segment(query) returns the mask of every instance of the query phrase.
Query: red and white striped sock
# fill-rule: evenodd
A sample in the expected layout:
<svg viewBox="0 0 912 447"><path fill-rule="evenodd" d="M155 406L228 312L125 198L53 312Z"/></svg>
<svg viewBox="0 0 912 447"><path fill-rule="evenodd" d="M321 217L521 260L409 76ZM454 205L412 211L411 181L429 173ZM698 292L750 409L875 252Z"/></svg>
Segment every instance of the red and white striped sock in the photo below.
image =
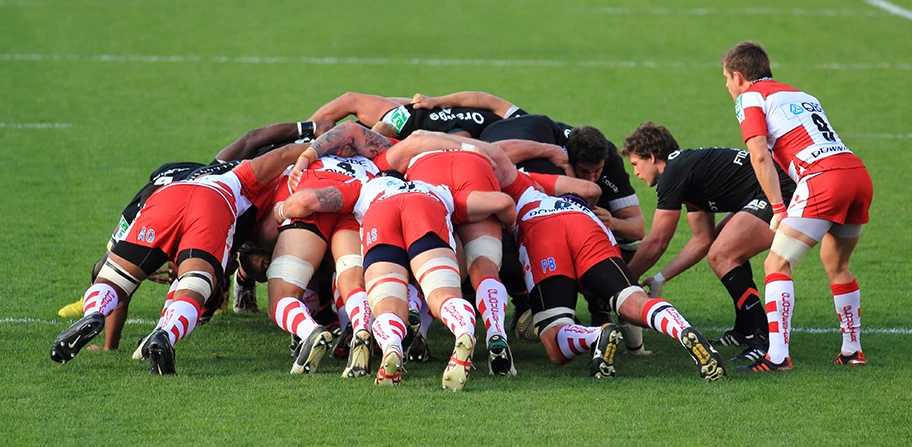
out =
<svg viewBox="0 0 912 447"><path fill-rule="evenodd" d="M643 308L642 317L644 321L647 325L655 330L667 335L680 342L681 340L680 335L683 330L691 326L687 320L683 318L673 305L664 299L658 298L648 300Z"/></svg>
<svg viewBox="0 0 912 447"><path fill-rule="evenodd" d="M367 294L364 288L357 288L348 295L345 307L345 311L352 324L353 334L360 330L369 330L369 324L371 317L371 310L369 306Z"/></svg>
<svg viewBox="0 0 912 447"><path fill-rule="evenodd" d="M162 310L158 321L154 330L162 329L161 328L164 323L166 312L168 308L173 301L173 296L177 289L178 281L174 280L171 285L168 293Z"/></svg>
<svg viewBox="0 0 912 447"><path fill-rule="evenodd" d="M168 333L172 346L178 341L185 337L194 330L198 323L201 311L200 306L195 300L185 297L181 297L173 300L166 311L165 319L162 325L161 329Z"/></svg>
<svg viewBox="0 0 912 447"><path fill-rule="evenodd" d="M779 273L769 274L765 279L765 302L769 332L769 348L767 356L772 363L782 363L789 355L789 341L794 304L794 283L789 276Z"/></svg>
<svg viewBox="0 0 912 447"><path fill-rule="evenodd" d="M849 355L857 351L861 351L860 338L861 321L860 312L860 291L856 279L851 282L843 284L834 284L830 286L834 296L834 303L839 320L843 339L841 350L842 354Z"/></svg>
<svg viewBox="0 0 912 447"><path fill-rule="evenodd" d="M278 326L284 330L297 336L302 339L306 339L317 325L304 303L293 297L286 297L279 300L276 304L273 314L274 320Z"/></svg>
<svg viewBox="0 0 912 447"><path fill-rule="evenodd" d="M507 303L507 292L502 282L495 278L491 277L487 277L480 282L476 291L476 304L478 309L482 316L486 330L486 344L495 335L501 335L506 339L507 335L504 329L504 320L506 315Z"/></svg>
<svg viewBox="0 0 912 447"><path fill-rule="evenodd" d="M372 326L373 335L379 346L385 352L390 345L401 354L402 352L402 341L406 333L405 324L395 313L385 313L376 316Z"/></svg>
<svg viewBox="0 0 912 447"><path fill-rule="evenodd" d="M310 289L305 289L305 290L300 301L305 305L311 315L316 314L320 309L320 301L319 297L316 292Z"/></svg>
<svg viewBox="0 0 912 447"><path fill-rule="evenodd" d="M590 351L591 344L595 342L601 331L601 327L587 327L575 324L572 324L561 327L555 335L555 340L559 348L561 355L570 360L582 354Z"/></svg>
<svg viewBox="0 0 912 447"><path fill-rule="evenodd" d="M101 283L95 283L84 294L83 310L85 315L94 312L99 312L106 316L110 314L116 306L119 300L116 290L109 285Z"/></svg>
<svg viewBox="0 0 912 447"><path fill-rule="evenodd" d="M475 310L465 299L458 297L452 297L445 300L440 307L440 316L441 320L457 338L466 333L474 337L475 321Z"/></svg>
<svg viewBox="0 0 912 447"><path fill-rule="evenodd" d="M345 304L342 299L341 294L339 290L336 286L336 278L334 273L333 279L332 288L334 307L339 319L340 327L345 328L351 321L347 312Z"/></svg>

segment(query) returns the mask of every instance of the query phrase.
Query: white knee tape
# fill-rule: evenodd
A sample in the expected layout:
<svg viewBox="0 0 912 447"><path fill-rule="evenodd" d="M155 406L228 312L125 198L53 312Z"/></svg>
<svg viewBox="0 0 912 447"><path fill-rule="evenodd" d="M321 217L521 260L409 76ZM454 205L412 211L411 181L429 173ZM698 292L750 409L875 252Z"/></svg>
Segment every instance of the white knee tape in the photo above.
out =
<svg viewBox="0 0 912 447"><path fill-rule="evenodd" d="M131 295L139 285L140 281L115 262L109 258L105 261L96 278L102 278L114 284L123 290L127 295Z"/></svg>
<svg viewBox="0 0 912 447"><path fill-rule="evenodd" d="M533 317L533 334L537 336L551 328L559 325L562 326L575 323L573 319L576 310L565 307L556 307L558 308L547 309L537 313ZM539 329L539 326L547 320L550 320L545 326Z"/></svg>
<svg viewBox="0 0 912 447"><path fill-rule="evenodd" d="M415 273L422 291L427 298L433 291L439 288L461 288L461 283L459 269L458 265L455 261L445 257L439 257L427 261L419 267Z"/></svg>
<svg viewBox="0 0 912 447"><path fill-rule="evenodd" d="M467 267L470 267L474 261L480 257L483 257L491 261L500 269L502 265L502 241L495 237L487 235L483 235L465 244L465 249L467 261Z"/></svg>
<svg viewBox="0 0 912 447"><path fill-rule="evenodd" d="M619 313L620 309L623 304L632 294L637 293L645 293L643 289L639 285L634 285L626 288L619 292L615 301L612 307L614 311Z"/></svg>
<svg viewBox="0 0 912 447"><path fill-rule="evenodd" d="M208 272L202 271L192 271L185 273L178 278L177 290L190 290L200 294L205 301L210 297L213 287L213 277Z"/></svg>
<svg viewBox="0 0 912 447"><path fill-rule="evenodd" d="M382 300L388 298L393 298L408 302L408 278L398 273L388 273L390 274L381 275L373 278L366 283L368 298L368 302L369 306L373 307Z"/></svg>
<svg viewBox="0 0 912 447"><path fill-rule="evenodd" d="M337 278L343 272L349 269L354 268L363 268L363 259L361 255L349 254L351 255L343 255L337 260L335 265Z"/></svg>
<svg viewBox="0 0 912 447"><path fill-rule="evenodd" d="M775 235L771 248L772 251L784 259L789 262L791 269L794 269L798 263L802 260L811 249L809 245L797 239L791 237L780 231Z"/></svg>
<svg viewBox="0 0 912 447"><path fill-rule="evenodd" d="M279 279L305 290L314 273L314 268L312 264L295 256L289 255L282 255L272 261L267 271L267 279Z"/></svg>

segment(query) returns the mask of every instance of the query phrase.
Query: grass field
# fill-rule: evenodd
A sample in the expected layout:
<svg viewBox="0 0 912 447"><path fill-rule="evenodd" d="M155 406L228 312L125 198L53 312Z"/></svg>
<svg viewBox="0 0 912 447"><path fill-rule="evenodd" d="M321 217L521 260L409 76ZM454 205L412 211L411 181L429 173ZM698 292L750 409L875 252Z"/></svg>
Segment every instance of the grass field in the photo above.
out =
<svg viewBox="0 0 912 447"><path fill-rule="evenodd" d="M859 0L807 1L769 0L761 5L702 0L648 2L511 0L499 1L306 2L78 0L0 0L0 427L0 445L554 445L909 445L912 441L912 333L912 309L905 285L910 283L910 179L912 128L912 21ZM289 376L288 337L262 314L222 314L177 345L178 377L150 376L146 364L130 360L132 342L152 329L167 288L153 284L142 286L131 306L132 323L124 329L125 350L81 353L77 360L60 366L47 358L52 341L70 322L55 317L57 308L80 297L121 209L154 169L166 161L207 161L220 149L250 129L271 123L306 119L318 107L347 90L398 96L482 89L567 123L596 125L617 143L644 120L667 125L683 146L743 146L718 61L731 44L749 38L761 41L772 55L775 77L818 96L842 140L867 163L876 191L870 218L852 265L863 293L866 368L850 369L828 364L838 351L840 337L828 285L815 250L795 273L798 295L792 351L795 368L786 374L734 375L727 382L703 384L689 356L673 340L648 332L645 344L657 354L649 358L617 357L618 377L597 382L587 376L583 358L563 368L550 365L540 345L513 343L519 376L492 379L481 361L464 394L442 393L439 380L452 340L442 327L431 329L432 363L410 366L399 389L378 389L368 380L341 380L342 362L326 359L318 376ZM704 261L666 287L666 295L692 323L713 338L732 324L731 301ZM647 221L655 208L655 192L633 178ZM686 225L682 225L662 265L687 241ZM912 0L893 0L893 4L912 10ZM260 306L265 308L265 287L260 288ZM753 264L760 282L761 258Z"/></svg>

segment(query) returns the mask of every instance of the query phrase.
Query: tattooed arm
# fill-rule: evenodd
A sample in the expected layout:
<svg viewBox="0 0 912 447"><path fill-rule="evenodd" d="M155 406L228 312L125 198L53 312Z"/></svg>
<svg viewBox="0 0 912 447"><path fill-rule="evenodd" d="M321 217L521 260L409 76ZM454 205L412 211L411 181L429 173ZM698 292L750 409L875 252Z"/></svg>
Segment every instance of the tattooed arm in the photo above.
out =
<svg viewBox="0 0 912 447"><path fill-rule="evenodd" d="M311 147L316 151L318 156L331 155L338 155L340 151L349 146L353 148L357 154L372 159L389 149L392 145L389 139L351 121L346 121L336 126L313 141Z"/></svg>
<svg viewBox="0 0 912 447"><path fill-rule="evenodd" d="M282 210L282 217L291 219L296 218L304 218L316 212L338 212L343 209L344 201L341 191L335 187L327 187L320 189L304 189L293 194L285 200Z"/></svg>

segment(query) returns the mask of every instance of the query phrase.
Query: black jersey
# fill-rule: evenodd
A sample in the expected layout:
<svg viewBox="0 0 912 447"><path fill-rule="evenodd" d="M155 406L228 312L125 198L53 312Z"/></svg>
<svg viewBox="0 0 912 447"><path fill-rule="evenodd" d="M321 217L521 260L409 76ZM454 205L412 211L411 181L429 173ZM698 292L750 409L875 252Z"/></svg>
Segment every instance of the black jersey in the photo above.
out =
<svg viewBox="0 0 912 447"><path fill-rule="evenodd" d="M511 139L527 140L557 145L565 148L572 126L563 123L557 122L544 115L529 114L517 116L512 118L498 121L488 126L479 137L480 141L493 142Z"/></svg>
<svg viewBox="0 0 912 447"><path fill-rule="evenodd" d="M664 171L657 180L657 209L680 210L684 204L688 211L729 212L738 212L756 198L765 198L750 161L749 151L730 148L708 148L691 150L675 151L669 155ZM776 165L783 196L787 201L795 190L795 183Z"/></svg>
<svg viewBox="0 0 912 447"><path fill-rule="evenodd" d="M485 129L493 123L503 119L489 110L459 107L424 109L415 109L413 104L407 104L395 108L385 113L381 120L395 129L397 133L395 138L402 140L417 130L424 130L448 133L459 131L466 131L474 138L478 138Z"/></svg>

